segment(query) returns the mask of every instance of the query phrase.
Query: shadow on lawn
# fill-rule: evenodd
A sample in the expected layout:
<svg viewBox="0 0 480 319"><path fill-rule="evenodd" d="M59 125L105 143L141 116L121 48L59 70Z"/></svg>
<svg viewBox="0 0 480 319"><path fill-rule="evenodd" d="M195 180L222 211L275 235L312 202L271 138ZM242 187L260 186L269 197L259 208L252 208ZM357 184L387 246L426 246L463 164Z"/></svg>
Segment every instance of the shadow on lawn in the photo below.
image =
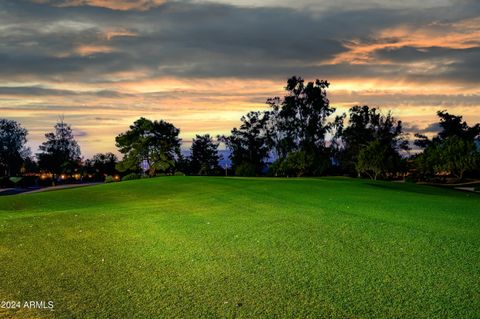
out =
<svg viewBox="0 0 480 319"><path fill-rule="evenodd" d="M405 192L418 194L429 195L440 195L444 194L446 195L457 194L461 194L461 192L455 190L432 186L411 184L403 183L381 182L367 182L366 184L374 188L378 188L386 190L401 192Z"/></svg>

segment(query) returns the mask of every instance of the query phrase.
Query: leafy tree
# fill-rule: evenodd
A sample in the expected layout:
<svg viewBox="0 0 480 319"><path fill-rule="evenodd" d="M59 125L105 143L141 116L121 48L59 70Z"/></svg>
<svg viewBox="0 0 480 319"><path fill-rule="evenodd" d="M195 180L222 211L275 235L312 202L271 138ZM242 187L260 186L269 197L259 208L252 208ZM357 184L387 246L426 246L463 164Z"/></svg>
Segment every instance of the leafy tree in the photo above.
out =
<svg viewBox="0 0 480 319"><path fill-rule="evenodd" d="M39 172L38 163L29 155L25 157L25 158L21 168L20 171L22 174L27 173L37 173ZM26 153L29 154L30 154L30 149L28 149Z"/></svg>
<svg viewBox="0 0 480 319"><path fill-rule="evenodd" d="M95 154L92 158L85 161L84 169L90 174L95 175L95 180L103 180L107 176L112 176L117 173L116 166L118 162L118 159L116 155L110 152L106 153L101 153Z"/></svg>
<svg viewBox="0 0 480 319"><path fill-rule="evenodd" d="M24 160L28 157L29 149L25 147L27 140L27 130L21 127L19 123L15 121L6 119L0 119L0 174L7 176L11 176L17 174L21 167Z"/></svg>
<svg viewBox="0 0 480 319"><path fill-rule="evenodd" d="M471 127L464 121L462 116L457 116L450 114L446 110L442 111L438 111L437 114L440 119L439 125L443 129L439 132L438 136L442 141L450 137L456 136L464 140L470 141L475 139L479 137L480 133L480 124L477 124Z"/></svg>
<svg viewBox="0 0 480 319"><path fill-rule="evenodd" d="M328 121L329 116L334 113L335 109L331 107L327 95L328 82L321 80L305 83L303 78L295 76L287 80L285 89L287 93L282 100L278 97L268 99L267 104L271 106L273 132L272 137L273 145L278 159L271 168L275 175L301 176L306 175L322 175L331 164L330 159L330 150L326 144L326 134L332 130L333 124Z"/></svg>
<svg viewBox="0 0 480 319"><path fill-rule="evenodd" d="M196 135L196 138L192 141L190 161L190 171L195 175L213 175L219 170L219 166L218 143L214 143L210 135L206 134L207 135Z"/></svg>
<svg viewBox="0 0 480 319"><path fill-rule="evenodd" d="M414 143L420 148L425 149L432 145L436 143L440 143L450 137L455 136L467 141L473 141L480 138L480 124L478 123L471 127L464 121L462 116L459 116L448 113L446 110L436 112L439 118L439 122L438 124L441 130L437 135L430 140L427 136L418 133L414 135L417 138Z"/></svg>
<svg viewBox="0 0 480 319"><path fill-rule="evenodd" d="M289 176L293 176L300 177L308 174L310 169L313 165L314 159L312 155L308 154L304 151L293 152L289 153L285 159L280 159L280 165L278 169L278 175Z"/></svg>
<svg viewBox="0 0 480 319"><path fill-rule="evenodd" d="M425 135L423 134L417 133L413 136L415 136L414 145L422 149L425 149L432 145L432 141Z"/></svg>
<svg viewBox="0 0 480 319"><path fill-rule="evenodd" d="M444 172L450 173L459 179L462 180L466 171L480 169L480 154L474 142L466 140L454 135L447 138L444 141L437 143L426 151L425 156L421 156L418 161L420 165L424 164L424 161L428 161L424 166L428 173L438 174Z"/></svg>
<svg viewBox="0 0 480 319"><path fill-rule="evenodd" d="M376 180L387 168L388 149L387 145L383 144L378 140L374 140L361 149L358 155L358 159L356 165L357 172L360 174L366 174L372 179Z"/></svg>
<svg viewBox="0 0 480 319"><path fill-rule="evenodd" d="M443 168L448 171L461 180L463 178L466 171L471 170L479 169L480 161L480 155L474 142L462 138L457 136L450 136L440 145L440 156L442 169Z"/></svg>
<svg viewBox="0 0 480 319"><path fill-rule="evenodd" d="M348 125L344 127L345 114L335 120L337 131L336 129L335 139L337 150L336 155L344 172L351 174L356 170L358 173L358 166L363 167L364 163L359 163L359 156L363 149L363 156L368 155L368 150L379 143L384 151L382 154L386 157L381 161L386 163L387 159L391 162L390 169L394 172L401 159L401 152L409 149L408 143L403 132L402 122L394 118L389 111L385 116L377 109L366 106L355 106L350 109L348 113ZM374 140L376 144L371 144ZM370 148L366 148L370 145Z"/></svg>
<svg viewBox="0 0 480 319"><path fill-rule="evenodd" d="M181 139L178 137L180 130L170 123L162 120L158 121L152 121L142 117L134 122L128 131L117 136L116 139L116 145L121 153L125 156L117 165L117 169L123 172L129 170L137 172L144 161L151 177L158 172L171 172L175 171L176 161L181 157L180 150Z"/></svg>
<svg viewBox="0 0 480 319"><path fill-rule="evenodd" d="M428 178L441 173L449 173L462 180L467 171L480 171L478 150L474 142L480 137L480 123L470 127L461 116L452 115L446 111L438 111L440 132L430 140L424 135L420 134L416 134L417 139L414 144L425 150L415 158L415 162L418 173L424 178Z"/></svg>
<svg viewBox="0 0 480 319"><path fill-rule="evenodd" d="M281 158L286 158L290 152L303 151L310 155L308 156L324 153L325 149L325 134L331 130L331 126L327 121L328 117L336 110L330 106L326 90L330 84L327 81L319 80L305 84L304 78L294 76L287 80L287 84L285 88L287 94L282 101L279 97L267 99L267 103L271 106L275 121L275 134L274 138L277 155Z"/></svg>
<svg viewBox="0 0 480 319"><path fill-rule="evenodd" d="M238 129L234 128L231 132L231 136L219 136L219 139L224 142L231 151L230 158L233 168L237 175L244 175L247 171L249 175L253 172L257 175L261 174L266 164L266 160L269 154L271 142L270 113L268 112L250 112L241 118L242 123ZM237 171L241 166L241 169Z"/></svg>
<svg viewBox="0 0 480 319"><path fill-rule="evenodd" d="M95 154L92 158L92 164L94 169L102 174L107 175L114 175L116 172L116 164L118 163L118 159L116 155L110 152L106 152L108 153L101 153Z"/></svg>
<svg viewBox="0 0 480 319"><path fill-rule="evenodd" d="M438 144L436 144L428 147L420 154L414 157L413 161L415 170L415 174L417 178L423 179L427 179L433 176L439 172L437 166L439 159Z"/></svg>
<svg viewBox="0 0 480 319"><path fill-rule="evenodd" d="M71 127L61 119L54 127L54 132L45 134L46 139L39 148L41 152L36 154L40 169L48 171L57 174L71 172L77 167L78 167L81 160L80 155L81 155L80 148L74 137Z"/></svg>

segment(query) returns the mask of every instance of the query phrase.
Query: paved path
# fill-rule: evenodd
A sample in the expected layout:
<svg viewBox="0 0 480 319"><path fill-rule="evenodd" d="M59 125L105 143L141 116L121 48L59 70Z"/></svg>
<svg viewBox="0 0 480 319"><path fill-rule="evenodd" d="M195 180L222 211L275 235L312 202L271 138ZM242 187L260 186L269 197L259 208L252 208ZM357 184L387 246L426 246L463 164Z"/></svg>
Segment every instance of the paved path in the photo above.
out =
<svg viewBox="0 0 480 319"><path fill-rule="evenodd" d="M70 184L62 185L47 187L39 188L41 187L31 188L12 188L0 189L0 196L13 195L24 193L31 193L49 191L53 191L72 188L76 188L96 185L100 184L104 184L102 183L85 183L83 184Z"/></svg>

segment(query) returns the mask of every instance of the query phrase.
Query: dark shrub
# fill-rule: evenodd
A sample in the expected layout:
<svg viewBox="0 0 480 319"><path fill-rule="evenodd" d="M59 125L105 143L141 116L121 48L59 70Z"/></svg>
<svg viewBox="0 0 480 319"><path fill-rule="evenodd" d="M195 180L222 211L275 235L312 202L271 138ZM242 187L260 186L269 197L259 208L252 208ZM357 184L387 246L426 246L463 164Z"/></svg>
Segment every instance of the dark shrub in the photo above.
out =
<svg viewBox="0 0 480 319"><path fill-rule="evenodd" d="M122 176L122 181L126 181L139 179L142 177L139 174L135 173L131 173L127 175L126 174L123 178Z"/></svg>
<svg viewBox="0 0 480 319"><path fill-rule="evenodd" d="M235 175L238 176L243 176L247 177L252 176L256 176L256 169L255 165L248 163L241 163L235 170Z"/></svg>
<svg viewBox="0 0 480 319"><path fill-rule="evenodd" d="M9 188L14 187L14 183L7 177L0 177L0 188Z"/></svg>
<svg viewBox="0 0 480 319"><path fill-rule="evenodd" d="M111 183L115 182L115 180L113 176L109 175L107 177L106 175L105 182L106 183Z"/></svg>

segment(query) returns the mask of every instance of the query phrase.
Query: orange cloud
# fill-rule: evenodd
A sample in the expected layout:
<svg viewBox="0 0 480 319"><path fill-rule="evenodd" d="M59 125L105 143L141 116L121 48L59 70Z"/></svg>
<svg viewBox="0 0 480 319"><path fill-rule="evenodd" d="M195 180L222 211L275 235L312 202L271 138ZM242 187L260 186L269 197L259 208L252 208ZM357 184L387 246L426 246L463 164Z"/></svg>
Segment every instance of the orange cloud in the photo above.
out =
<svg viewBox="0 0 480 319"><path fill-rule="evenodd" d="M132 37L137 36L137 33L130 31L126 29L116 29L111 30L107 30L105 33L105 38L108 40L110 40L115 37Z"/></svg>
<svg viewBox="0 0 480 319"><path fill-rule="evenodd" d="M167 0L66 0L57 6L63 7L80 6L92 6L108 8L114 10L139 10L141 11L150 9L150 8L159 6L165 3Z"/></svg>
<svg viewBox="0 0 480 319"><path fill-rule="evenodd" d="M75 49L75 53L80 55L82 56L86 56L91 55L97 53L106 53L114 51L115 50L111 47L103 45L81 45Z"/></svg>
<svg viewBox="0 0 480 319"><path fill-rule="evenodd" d="M447 25L439 23L430 24L419 28L410 25L406 25L382 30L371 36L375 41L363 42L360 40L353 40L346 43L346 47L350 50L337 56L330 62L334 64L339 63L361 64L373 63L390 63L387 61L379 61L371 55L375 51L381 49L395 49L403 47L414 47L418 48L439 47L454 49L466 49L480 46L480 18L475 18L461 21L457 23Z"/></svg>

